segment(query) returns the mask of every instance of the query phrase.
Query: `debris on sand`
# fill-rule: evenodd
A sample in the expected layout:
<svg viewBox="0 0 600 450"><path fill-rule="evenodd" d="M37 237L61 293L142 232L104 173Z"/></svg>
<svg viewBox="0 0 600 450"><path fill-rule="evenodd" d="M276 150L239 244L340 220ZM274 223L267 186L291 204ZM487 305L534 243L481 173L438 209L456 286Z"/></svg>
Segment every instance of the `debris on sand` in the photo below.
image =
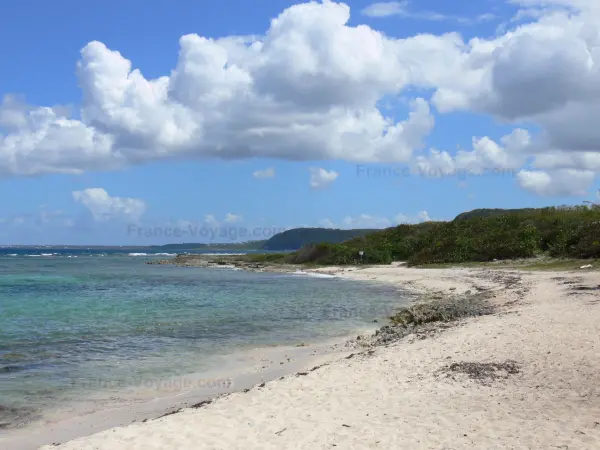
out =
<svg viewBox="0 0 600 450"><path fill-rule="evenodd" d="M440 372L453 379L456 380L455 376L460 374L465 375L470 379L485 383L483 384L499 379L506 379L510 376L520 373L520 364L513 360L507 360L503 362L491 362L487 363L477 362L461 362L453 363L442 368Z"/></svg>
<svg viewBox="0 0 600 450"><path fill-rule="evenodd" d="M577 286L573 286L572 289L572 290L577 291L595 291L600 290L600 285L594 286L588 286L581 285Z"/></svg>

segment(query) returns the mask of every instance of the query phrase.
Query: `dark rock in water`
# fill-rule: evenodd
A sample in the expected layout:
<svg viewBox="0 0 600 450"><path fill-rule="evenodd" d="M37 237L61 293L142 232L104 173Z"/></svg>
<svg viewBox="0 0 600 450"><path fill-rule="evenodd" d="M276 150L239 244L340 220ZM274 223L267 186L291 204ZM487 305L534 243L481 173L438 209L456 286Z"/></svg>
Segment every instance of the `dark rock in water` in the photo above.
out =
<svg viewBox="0 0 600 450"><path fill-rule="evenodd" d="M26 369L22 366L14 365L8 365L6 366L0 367L0 373L18 372L21 371L25 370Z"/></svg>
<svg viewBox="0 0 600 450"><path fill-rule="evenodd" d="M10 406L0 404L0 429L4 429L18 426L30 421L35 418L35 410L28 408L21 408Z"/></svg>
<svg viewBox="0 0 600 450"><path fill-rule="evenodd" d="M211 399L207 400L205 400L191 406L191 408L195 409L202 408L212 403L214 401Z"/></svg>

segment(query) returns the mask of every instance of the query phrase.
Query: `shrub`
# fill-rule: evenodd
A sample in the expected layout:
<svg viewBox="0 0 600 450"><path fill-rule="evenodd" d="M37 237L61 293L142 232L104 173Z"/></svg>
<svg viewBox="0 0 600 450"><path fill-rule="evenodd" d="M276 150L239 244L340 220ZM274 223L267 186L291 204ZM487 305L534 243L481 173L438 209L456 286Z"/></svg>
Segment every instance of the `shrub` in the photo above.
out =
<svg viewBox="0 0 600 450"><path fill-rule="evenodd" d="M501 210L480 210L473 214L466 213L449 222L430 222L414 225L402 225L352 239L340 244L318 244L305 247L295 253L292 259L299 263L309 262L319 264L355 264L361 261L358 252L364 251L363 263L372 264L388 264L402 259L412 265L525 258L532 257L544 252L556 257L600 258L600 208L572 207L511 210L502 215Z"/></svg>

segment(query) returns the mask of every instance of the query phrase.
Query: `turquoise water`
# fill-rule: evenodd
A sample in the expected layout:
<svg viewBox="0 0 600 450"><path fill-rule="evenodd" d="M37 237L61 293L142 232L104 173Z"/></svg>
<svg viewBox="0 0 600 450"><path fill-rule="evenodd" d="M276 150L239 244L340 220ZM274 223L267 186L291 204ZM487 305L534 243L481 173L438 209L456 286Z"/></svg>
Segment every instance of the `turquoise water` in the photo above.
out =
<svg viewBox="0 0 600 450"><path fill-rule="evenodd" d="M213 269L189 268L145 264L149 257L82 255L76 258L58 255L31 257L0 255L0 425L12 426L42 415L45 410L104 389L133 385L141 377L166 377L211 369L216 355L224 355L242 348L322 340L347 333L388 313L400 300L398 291L383 286L337 279Z"/></svg>

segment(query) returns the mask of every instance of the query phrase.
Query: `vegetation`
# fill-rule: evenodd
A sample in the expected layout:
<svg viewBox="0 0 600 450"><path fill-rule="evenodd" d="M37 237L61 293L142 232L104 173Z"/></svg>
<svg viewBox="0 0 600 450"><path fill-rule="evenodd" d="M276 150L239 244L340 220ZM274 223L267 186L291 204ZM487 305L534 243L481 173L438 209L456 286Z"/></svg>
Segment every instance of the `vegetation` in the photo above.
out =
<svg viewBox="0 0 600 450"><path fill-rule="evenodd" d="M482 209L477 209L459 214L454 220L461 220L470 219L478 217L488 217L502 215L520 213L529 213L537 211L533 208L517 209L491 209L486 208Z"/></svg>
<svg viewBox="0 0 600 450"><path fill-rule="evenodd" d="M572 207L553 207L537 209L507 210L478 210L462 214L450 222L431 222L414 225L403 225L367 234L339 243L323 243L306 245L286 258L288 262L322 264L387 264L393 261L407 261L412 265L455 263L474 261L480 262L544 256L584 259L600 258L600 207L577 206Z"/></svg>

